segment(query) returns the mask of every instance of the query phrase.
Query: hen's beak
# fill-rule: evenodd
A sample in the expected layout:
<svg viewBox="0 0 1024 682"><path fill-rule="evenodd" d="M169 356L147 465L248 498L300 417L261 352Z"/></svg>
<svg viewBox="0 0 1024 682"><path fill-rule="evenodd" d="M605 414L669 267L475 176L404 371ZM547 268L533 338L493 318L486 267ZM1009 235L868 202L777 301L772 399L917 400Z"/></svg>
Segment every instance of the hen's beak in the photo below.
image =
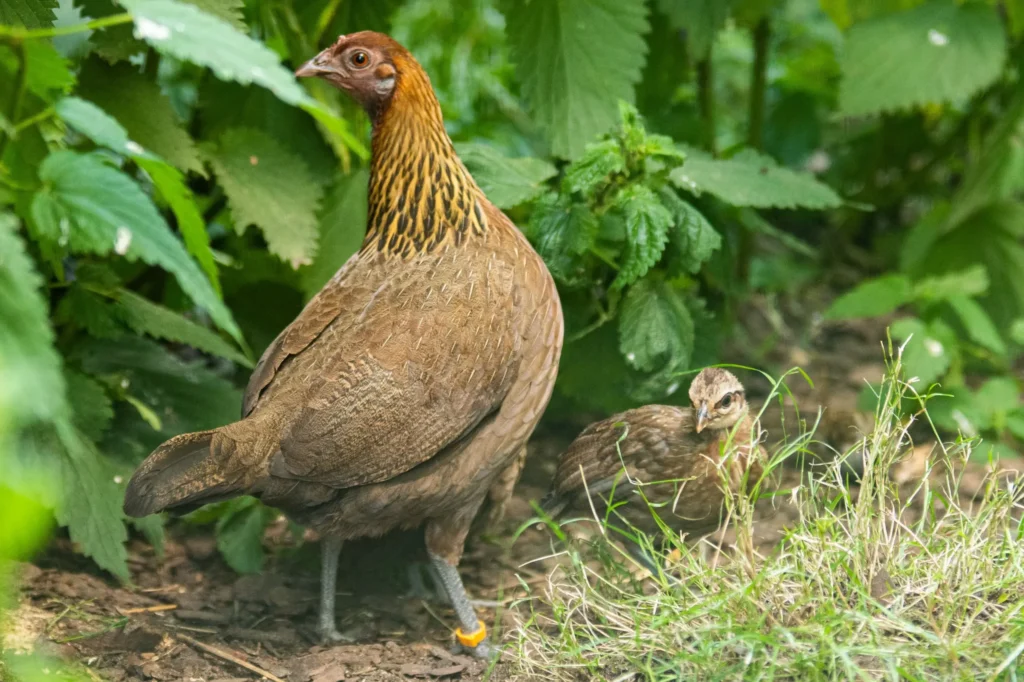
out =
<svg viewBox="0 0 1024 682"><path fill-rule="evenodd" d="M701 403L701 404L697 412L697 417L695 430L698 434L706 427L708 420L708 408L706 403Z"/></svg>
<svg viewBox="0 0 1024 682"><path fill-rule="evenodd" d="M321 58L324 54L325 50L299 67L295 72L295 76L300 78L305 77L310 77L319 76L332 70L327 64L327 60Z"/></svg>

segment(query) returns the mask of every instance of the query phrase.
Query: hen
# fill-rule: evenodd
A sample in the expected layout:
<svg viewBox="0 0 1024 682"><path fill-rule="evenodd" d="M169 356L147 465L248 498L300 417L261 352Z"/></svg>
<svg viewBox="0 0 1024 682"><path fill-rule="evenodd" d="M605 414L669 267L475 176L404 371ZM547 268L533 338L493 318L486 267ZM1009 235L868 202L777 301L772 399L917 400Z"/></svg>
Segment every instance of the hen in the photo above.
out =
<svg viewBox="0 0 1024 682"><path fill-rule="evenodd" d="M592 507L600 515L612 505L612 521L617 517L649 535L662 532L654 514L672 531L698 537L718 529L725 497L723 478L736 491L743 481L754 484L761 478L763 448L752 444L753 423L748 413L743 386L733 374L721 368L706 368L695 377L688 392L693 409L652 404L623 412L586 427L560 458L551 490L542 502L542 507L550 517L564 517L571 513L592 516ZM723 458L729 438L738 449L737 458L727 460Z"/></svg>
<svg viewBox="0 0 1024 682"><path fill-rule="evenodd" d="M342 639L335 626L334 603L337 561L344 540L423 526L430 561L440 576L460 623L458 640L481 656L489 655L484 625L477 618L456 570L471 522L491 488L519 469L518 457L550 398L562 344L563 322L555 285L542 261L511 221L486 198L455 153L427 74L405 48L384 34L365 32L344 36L297 70L298 76L318 76L349 93L364 107L373 121L367 233L362 246L263 354L245 392L242 420L208 432L181 435L166 442L144 461L128 485L124 511L132 517L195 506L244 494L255 495L323 536L320 630L325 639Z"/></svg>

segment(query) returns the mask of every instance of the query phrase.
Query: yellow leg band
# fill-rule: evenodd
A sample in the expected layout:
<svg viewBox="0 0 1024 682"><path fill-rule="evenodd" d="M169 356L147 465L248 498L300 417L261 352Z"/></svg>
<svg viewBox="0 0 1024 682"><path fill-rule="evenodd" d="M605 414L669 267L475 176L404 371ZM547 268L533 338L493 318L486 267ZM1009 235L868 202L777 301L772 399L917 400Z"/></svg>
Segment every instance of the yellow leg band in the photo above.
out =
<svg viewBox="0 0 1024 682"><path fill-rule="evenodd" d="M455 629L455 635L460 644L468 648L475 648L486 638L487 632L484 623L478 620L479 629L470 635L463 634L461 628Z"/></svg>

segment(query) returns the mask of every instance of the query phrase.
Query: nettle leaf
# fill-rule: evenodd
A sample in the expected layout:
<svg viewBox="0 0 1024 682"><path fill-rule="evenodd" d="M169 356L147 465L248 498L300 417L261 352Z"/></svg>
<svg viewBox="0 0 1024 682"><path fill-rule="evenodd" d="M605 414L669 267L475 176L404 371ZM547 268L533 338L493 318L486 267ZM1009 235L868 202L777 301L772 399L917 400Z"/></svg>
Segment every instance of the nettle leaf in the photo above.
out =
<svg viewBox="0 0 1024 682"><path fill-rule="evenodd" d="M170 100L162 93L158 84L139 72L137 68L125 62L111 66L93 58L83 65L77 95L91 102L115 119L123 127L130 139L183 170L205 174L197 147L174 112Z"/></svg>
<svg viewBox="0 0 1024 682"><path fill-rule="evenodd" d="M74 86L76 79L67 60L56 50L50 42L39 40L31 40L24 43L25 54L27 63L26 80L27 89L45 102L51 102L55 96L68 91ZM17 71L18 59L9 46L0 46L0 63L8 74L12 75Z"/></svg>
<svg viewBox="0 0 1024 682"><path fill-rule="evenodd" d="M587 145L586 151L582 156L567 167L563 180L563 186L569 191L590 194L602 184L606 182L611 175L625 172L626 164L620 144L616 140L610 139L601 142Z"/></svg>
<svg viewBox="0 0 1024 682"><path fill-rule="evenodd" d="M507 36L524 94L536 119L547 133L554 155L572 159L581 157L587 143L614 126L618 118L617 100L632 101L635 85L640 79L647 49L643 37L648 30L644 0L545 0L507 3Z"/></svg>
<svg viewBox="0 0 1024 682"><path fill-rule="evenodd" d="M243 498L232 501L227 507L226 512L219 518L216 526L217 546L225 560L232 569L241 574L250 574L259 572L263 568L264 558L262 543L263 533L272 516L272 512L253 498Z"/></svg>
<svg viewBox="0 0 1024 682"><path fill-rule="evenodd" d="M836 208L843 202L832 189L809 174L793 171L779 166L769 157L747 149L728 159L716 159L701 153L689 152L685 163L670 173L670 180L680 188L696 195L707 192L732 205L759 208L802 208L815 209Z"/></svg>
<svg viewBox="0 0 1024 682"><path fill-rule="evenodd" d="M342 266L361 246L367 227L367 200L369 173L364 167L347 176L339 176L324 200L319 217L319 246L313 264L301 270L302 286L308 298L321 289Z"/></svg>
<svg viewBox="0 0 1024 682"><path fill-rule="evenodd" d="M553 165L543 160L529 157L513 158L506 157L489 145L473 143L457 143L455 147L458 154L490 201L500 208L511 208L535 198L545 190L544 182L556 174L557 170Z"/></svg>
<svg viewBox="0 0 1024 682"><path fill-rule="evenodd" d="M649 277L636 282L628 291L623 301L619 319L619 345L621 353L631 367L640 371L667 376L688 366L694 346L694 327L692 318L680 293L665 281Z"/></svg>
<svg viewBox="0 0 1024 682"><path fill-rule="evenodd" d="M1002 357L1006 354L1007 349L998 330L990 317L981 305L966 295L961 296L950 296L945 299L959 318L970 339L979 345Z"/></svg>
<svg viewBox="0 0 1024 682"><path fill-rule="evenodd" d="M219 275L213 256L205 223L196 205L191 191L186 185L182 173L146 150L139 144L129 139L127 132L117 121L93 103L74 97L66 97L55 105L57 114L69 125L98 144L134 159L139 166L148 173L159 194L170 207L174 214L188 252L193 255L209 278L216 292L220 295Z"/></svg>
<svg viewBox="0 0 1024 682"><path fill-rule="evenodd" d="M72 422L79 431L92 441L99 441L110 426L113 416L113 406L110 398L102 385L87 375L71 370L65 370L68 400L73 412Z"/></svg>
<svg viewBox="0 0 1024 682"><path fill-rule="evenodd" d="M893 274L862 282L855 288L836 299L825 313L826 319L850 319L879 316L889 314L913 299L913 289L910 281L905 275Z"/></svg>
<svg viewBox="0 0 1024 682"><path fill-rule="evenodd" d="M962 271L922 279L914 285L913 295L914 299L929 300L945 300L952 297L977 296L987 292L989 285L988 273L983 265L978 264Z"/></svg>
<svg viewBox="0 0 1024 682"><path fill-rule="evenodd" d="M228 198L236 225L240 230L253 223L261 229L271 251L296 268L311 263L316 250L318 231L316 216L323 190L318 180L299 157L260 130L243 128L230 130L221 135L216 144L207 148L207 155Z"/></svg>
<svg viewBox="0 0 1024 682"><path fill-rule="evenodd" d="M691 55L698 60L705 59L719 31L724 27L734 0L658 0L658 7L671 21L673 28L686 31L688 45Z"/></svg>
<svg viewBox="0 0 1024 682"><path fill-rule="evenodd" d="M566 284L574 284L578 279L577 267L580 258L593 244L598 232L598 219L585 204L574 202L568 195L549 193L540 198L535 204L527 230L527 235L555 278Z"/></svg>
<svg viewBox="0 0 1024 682"><path fill-rule="evenodd" d="M0 377L0 412L15 425L37 421L49 421L66 417L69 413L65 398L65 384L61 369L61 358L54 348L54 336L49 321L48 305L41 293L43 281L35 269L18 234L18 221L13 215L0 211L0 321Z"/></svg>
<svg viewBox="0 0 1024 682"><path fill-rule="evenodd" d="M147 263L159 266L175 275L183 290L198 305L206 310L220 327L240 341L241 335L229 312L207 280L139 186L121 172L107 165L97 155L84 155L69 151L58 151L48 156L40 167L39 176L46 186L33 197L32 214L37 223L57 222L44 229L61 235L63 221L67 221L68 242L74 251L105 254L112 251L131 260L140 259Z"/></svg>
<svg viewBox="0 0 1024 682"><path fill-rule="evenodd" d="M11 26L19 26L31 29L52 27L56 17L54 11L59 5L58 0L0 0L0 24Z"/></svg>
<svg viewBox="0 0 1024 682"><path fill-rule="evenodd" d="M675 272L697 273L701 267L721 245L721 237L700 211L689 203L683 200L670 188L666 187L659 192L662 201L672 214L674 222L670 231L666 257L668 270Z"/></svg>
<svg viewBox="0 0 1024 682"><path fill-rule="evenodd" d="M245 33L248 29L245 23L243 12L245 4L243 0L183 0L186 2L197 7L203 11L213 16L223 20L239 31Z"/></svg>
<svg viewBox="0 0 1024 682"><path fill-rule="evenodd" d="M118 292L116 306L119 318L129 327L138 333L169 341L186 344L204 352L231 360L243 366L251 368L254 364L241 352L215 333L170 309L152 302L128 290L123 289Z"/></svg>
<svg viewBox="0 0 1024 682"><path fill-rule="evenodd" d="M907 378L917 378L923 387L927 387L942 377L949 368L954 356L958 354L957 338L953 330L940 320L936 320L928 324L916 318L902 318L891 325L891 337L904 343L904 349L902 359Z"/></svg>
<svg viewBox="0 0 1024 682"><path fill-rule="evenodd" d="M669 229L673 224L673 215L661 202L656 194L645 185L631 185L620 192L615 201L615 206L624 216L627 235L627 240L624 257L618 274L613 282L613 287L621 288L644 276L659 260L667 242Z"/></svg>
<svg viewBox="0 0 1024 682"><path fill-rule="evenodd" d="M908 11L876 17L853 26L848 33L841 60L843 77L840 88L839 103L841 112L848 116L866 115L909 108L932 103L963 101L993 83L1001 75L1007 52L1006 35L995 7L984 3L957 3L952 0L933 0Z"/></svg>

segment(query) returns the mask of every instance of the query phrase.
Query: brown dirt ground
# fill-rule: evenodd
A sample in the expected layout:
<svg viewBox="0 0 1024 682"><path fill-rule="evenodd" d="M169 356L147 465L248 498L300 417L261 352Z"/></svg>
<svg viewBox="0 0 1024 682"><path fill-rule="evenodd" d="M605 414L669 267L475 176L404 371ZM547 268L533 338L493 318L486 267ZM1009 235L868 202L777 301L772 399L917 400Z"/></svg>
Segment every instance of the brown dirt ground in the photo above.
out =
<svg viewBox="0 0 1024 682"><path fill-rule="evenodd" d="M270 528L265 539L269 557L262 574L240 577L222 562L209 528L173 526L162 559L142 539L133 539L129 548L133 587L122 586L102 575L64 539L57 539L44 555L22 569L22 599L6 644L46 652L85 664L93 678L117 682L135 680L223 682L260 679L260 675L238 663L243 662L288 682L339 682L343 680L480 680L488 673L485 663L450 651L454 616L448 607L408 596L404 568L409 558L422 556L422 538L414 532L349 544L343 549L337 609L340 630L355 640L350 644L322 647L315 638L319 569L317 543L296 543L283 520ZM545 580L554 563L551 559L535 561L554 552L549 532L532 528L507 547L518 526L532 515L529 500L540 499L548 486L556 458L573 434L571 428L539 433L533 441L526 471L496 539L471 539L461 569L472 597L493 603L480 612L486 622L510 625L512 614L504 607L523 594L519 580L536 584ZM760 357L760 366L803 366L817 381L814 389L800 388L801 406L830 405L836 444L853 437L865 416L856 414L856 397L865 379L880 379L879 327L831 326L800 336L776 324L780 350ZM758 551L768 552L794 518L794 510L784 502L760 505L755 537ZM921 457L911 457L901 475L911 482L924 469ZM489 679L516 679L509 662L498 662ZM726 530L715 537L728 550L732 531ZM765 388L751 383L752 398ZM984 473L971 473L978 486Z"/></svg>

